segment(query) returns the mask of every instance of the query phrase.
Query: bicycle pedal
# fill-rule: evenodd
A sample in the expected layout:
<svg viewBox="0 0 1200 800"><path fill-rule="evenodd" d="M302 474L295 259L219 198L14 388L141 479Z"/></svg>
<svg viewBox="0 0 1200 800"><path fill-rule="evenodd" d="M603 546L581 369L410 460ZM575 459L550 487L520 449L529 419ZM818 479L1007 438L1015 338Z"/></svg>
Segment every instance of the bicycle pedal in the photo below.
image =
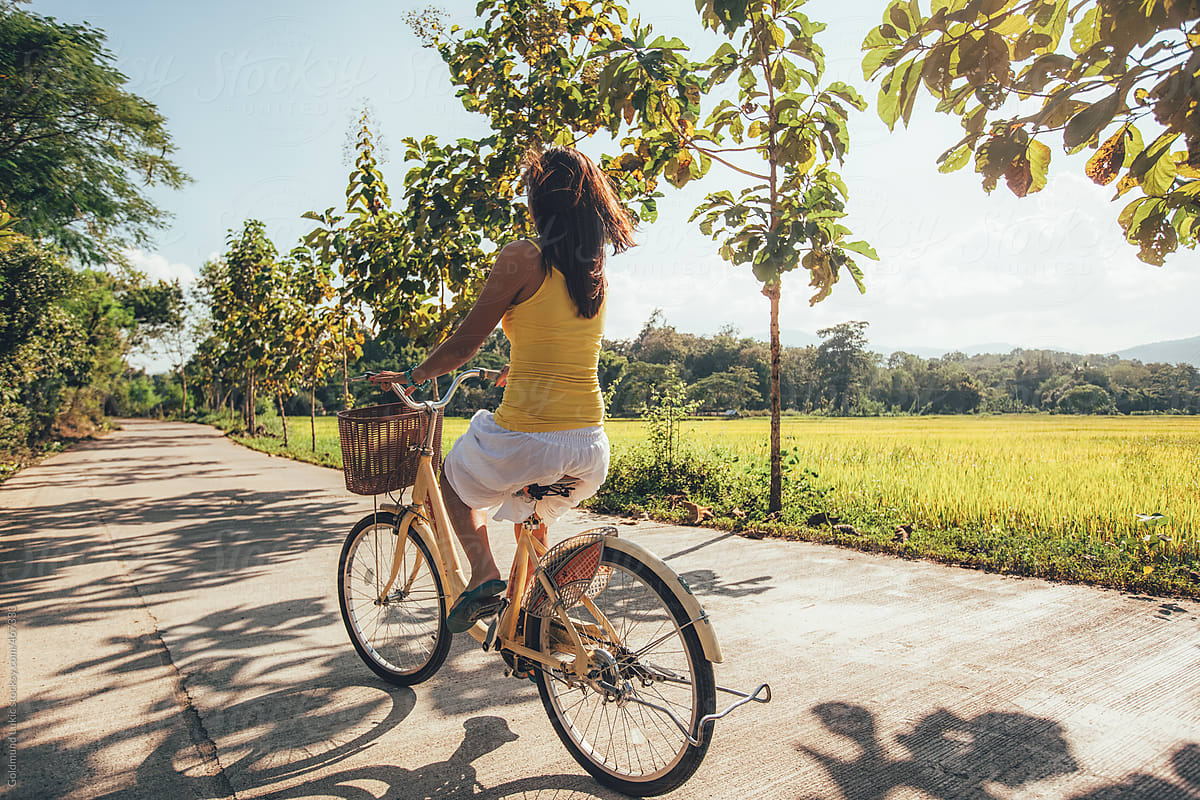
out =
<svg viewBox="0 0 1200 800"><path fill-rule="evenodd" d="M482 650L486 652L498 647L498 640L499 622L503 615L504 610L508 604L507 598L501 600L500 607L489 625L488 630L482 642Z"/></svg>
<svg viewBox="0 0 1200 800"><path fill-rule="evenodd" d="M505 603L505 599L497 597L493 602L488 602L475 610L469 617L470 622L474 623L487 618L498 614L502 609Z"/></svg>

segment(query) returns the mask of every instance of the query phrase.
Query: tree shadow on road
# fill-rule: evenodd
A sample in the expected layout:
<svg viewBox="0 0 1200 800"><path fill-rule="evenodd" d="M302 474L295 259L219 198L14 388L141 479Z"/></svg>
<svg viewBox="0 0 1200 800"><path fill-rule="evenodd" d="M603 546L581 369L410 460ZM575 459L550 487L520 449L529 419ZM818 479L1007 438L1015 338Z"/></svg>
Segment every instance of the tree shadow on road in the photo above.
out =
<svg viewBox="0 0 1200 800"><path fill-rule="evenodd" d="M533 800L540 798L559 800L615 800L624 796L604 789L587 775L543 775L487 786L480 782L473 762L501 748L513 750L509 758L519 762L520 746L513 744L519 740L503 718L488 715L469 718L463 724L465 734L460 746L445 760L410 769L389 765L362 767L323 775L316 779L262 795L265 800L279 800L324 796L353 800L443 800L447 798L474 798L478 800Z"/></svg>
<svg viewBox="0 0 1200 800"><path fill-rule="evenodd" d="M232 489L224 491L198 491L168 498L136 497L117 503L67 497L6 514L0 521L0 601L19 602L25 610L23 625L56 625L100 619L141 604L131 584L145 597L184 590L195 592L217 586L227 586L271 573L279 564L323 545L335 546L345 532L348 501L317 490L267 491ZM54 578L70 578L73 571L82 573L68 588L50 586ZM83 579L83 567L93 575Z"/></svg>
<svg viewBox="0 0 1200 800"><path fill-rule="evenodd" d="M50 797L82 792L102 796L114 780L125 783L119 797L225 797L235 785L263 786L303 772L328 769L383 737L412 712L415 694L374 682L339 629L335 583L338 546L362 500L332 493L317 474L309 487L285 491L258 489L191 433L150 437L162 453L178 454L182 443L199 443L190 462L145 456L146 439L138 439L136 458L127 461L127 443L111 438L85 444L82 458L45 465L10 488L24 492L25 507L0 511L0 596L23 630L48 629L56 644L41 684L23 682L18 708L20 780L11 797ZM110 469L80 480L79 474L107 461L119 462L133 479L120 499L100 500L88 489L115 483ZM89 727L80 709L104 713L96 698L113 697L112 713L137 706L128 697L144 690L147 700L128 717ZM312 566L290 566L323 546L328 552L328 569L311 582ZM89 624L87 646L77 652L72 626ZM194 611L163 613L159 604L192 603ZM212 472L222 483L182 483L179 474L194 480ZM282 591L264 594L262 580L278 581ZM149 753L139 762L121 760L128 752ZM241 588L257 580L254 592Z"/></svg>
<svg viewBox="0 0 1200 800"><path fill-rule="evenodd" d="M812 709L829 735L821 737L821 742L796 744L796 749L819 764L844 797L860 800L883 800L898 790L912 790L939 800L992 800L1020 787L1076 773L1080 767L1073 755L1063 726L1056 721L1013 712L986 712L967 719L942 708L926 715L908 732L897 735L894 740L906 753L900 759L889 755L871 713L860 705L829 701ZM1200 800L1200 744L1186 744L1175 751L1171 760L1181 783L1176 784L1149 774L1133 774L1124 781L1070 797L1077 800Z"/></svg>

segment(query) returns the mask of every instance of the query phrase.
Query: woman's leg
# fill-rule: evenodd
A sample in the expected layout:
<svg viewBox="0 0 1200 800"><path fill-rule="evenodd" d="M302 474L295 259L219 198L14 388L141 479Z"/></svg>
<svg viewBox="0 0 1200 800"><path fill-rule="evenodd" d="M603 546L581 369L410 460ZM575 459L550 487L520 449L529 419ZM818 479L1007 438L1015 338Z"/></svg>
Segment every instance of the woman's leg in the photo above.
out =
<svg viewBox="0 0 1200 800"><path fill-rule="evenodd" d="M440 484L447 511L457 537L464 550L471 569L471 575L466 589L471 590L492 579L500 579L500 574L491 551L486 526L486 511L473 509L469 507L460 499L443 472L440 480Z"/></svg>

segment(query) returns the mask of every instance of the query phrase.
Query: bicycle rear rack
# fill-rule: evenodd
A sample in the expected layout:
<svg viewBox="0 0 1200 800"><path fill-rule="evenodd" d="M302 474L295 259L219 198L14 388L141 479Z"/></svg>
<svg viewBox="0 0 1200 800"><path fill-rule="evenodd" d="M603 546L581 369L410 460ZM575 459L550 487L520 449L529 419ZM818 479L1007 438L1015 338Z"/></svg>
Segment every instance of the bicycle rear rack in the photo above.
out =
<svg viewBox="0 0 1200 800"><path fill-rule="evenodd" d="M626 696L627 700L646 706L667 714L692 746L699 746L702 742L706 732L718 720L723 718L738 708L751 702L764 703L770 702L772 695L769 684L763 683L748 693L720 686L714 686L717 691L737 696L741 698L719 712L703 716L697 722L695 735L690 731L685 723L669 708L647 701L635 696ZM665 682L671 682L690 685L689 682L678 679L664 678ZM618 687L610 687L616 692ZM601 684L609 688L602 680Z"/></svg>

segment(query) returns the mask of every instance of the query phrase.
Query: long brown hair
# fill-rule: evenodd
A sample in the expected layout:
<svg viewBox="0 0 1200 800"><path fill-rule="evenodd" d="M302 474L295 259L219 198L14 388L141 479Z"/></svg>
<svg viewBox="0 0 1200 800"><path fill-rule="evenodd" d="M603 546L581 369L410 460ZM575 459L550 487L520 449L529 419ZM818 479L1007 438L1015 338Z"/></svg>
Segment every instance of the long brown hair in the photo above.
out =
<svg viewBox="0 0 1200 800"><path fill-rule="evenodd" d="M590 319L598 313L604 301L606 286L604 271L606 244L612 244L614 255L634 246L632 222L621 205L608 178L588 157L574 149L556 146L542 151L532 151L526 156L524 181L531 215L540 240L543 267L549 272L552 265L564 274L568 291L579 316Z"/></svg>

